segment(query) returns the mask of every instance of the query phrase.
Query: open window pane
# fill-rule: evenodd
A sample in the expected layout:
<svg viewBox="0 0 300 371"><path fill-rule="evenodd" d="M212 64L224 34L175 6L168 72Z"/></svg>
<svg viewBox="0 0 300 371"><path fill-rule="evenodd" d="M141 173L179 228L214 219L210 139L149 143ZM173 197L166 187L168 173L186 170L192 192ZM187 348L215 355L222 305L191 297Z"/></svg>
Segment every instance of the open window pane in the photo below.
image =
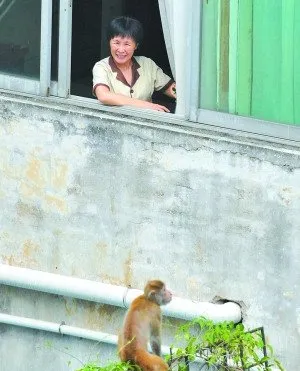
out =
<svg viewBox="0 0 300 371"><path fill-rule="evenodd" d="M300 98L300 74L298 66L300 61L300 40L299 35L300 5L297 0L242 0L217 0L215 1L203 1L203 8L201 66L201 89L200 108L224 112L276 122L295 124L300 124L300 109L297 103Z"/></svg>
<svg viewBox="0 0 300 371"><path fill-rule="evenodd" d="M0 3L0 73L5 73L17 76L23 76L38 79L40 74L40 45L41 23L41 0L2 0Z"/></svg>
<svg viewBox="0 0 300 371"><path fill-rule="evenodd" d="M164 39L160 16L158 0L73 0L72 19L71 87L71 95L84 96L82 97L94 98L92 94L92 68L96 62L108 56L110 52L107 40L106 30L109 23L112 19L118 16L130 16L138 19L143 24L144 32L144 39L134 55L142 55L150 58L162 68L165 73L172 77L170 66L166 49ZM154 92L153 97L153 101L166 105L173 112L175 109L175 104L173 100L158 92Z"/></svg>
<svg viewBox="0 0 300 371"><path fill-rule="evenodd" d="M104 46L105 42L105 33L103 27L103 18L108 15L108 11L112 9L117 8L115 13L118 14L122 8L118 6L122 2L114 0L107 2L100 0L73 0L72 23L72 51L71 56L72 60L71 65L71 94L92 98L92 71L93 65L107 54L107 50Z"/></svg>

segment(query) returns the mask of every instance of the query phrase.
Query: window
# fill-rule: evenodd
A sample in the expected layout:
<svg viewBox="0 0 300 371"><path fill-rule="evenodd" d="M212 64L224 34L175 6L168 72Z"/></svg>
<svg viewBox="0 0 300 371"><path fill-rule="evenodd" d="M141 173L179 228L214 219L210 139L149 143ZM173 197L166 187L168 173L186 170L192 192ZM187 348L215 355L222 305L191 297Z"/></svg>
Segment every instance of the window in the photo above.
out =
<svg viewBox="0 0 300 371"><path fill-rule="evenodd" d="M40 0L2 0L0 3L0 25L1 29L0 34L0 72L20 76L24 76L39 79L40 69L40 45L41 11L41 4Z"/></svg>
<svg viewBox="0 0 300 371"><path fill-rule="evenodd" d="M297 103L300 98L300 37L300 2L295 0L142 0L0 0L0 88L44 96L55 96L67 99L68 104L85 104L105 110L126 112L164 120L168 117L175 122L177 118L217 127L222 127L292 140L300 142L300 107ZM104 31L110 19L121 14L138 18L144 24L145 40L138 53L151 58L176 80L177 90L176 116L170 117L165 114L153 112L143 112L132 109L100 106L91 93L92 78L91 71L95 62L108 55L108 47ZM154 96L156 100L167 99L163 96Z"/></svg>
<svg viewBox="0 0 300 371"><path fill-rule="evenodd" d="M0 87L4 89L42 95L49 95L50 75L50 64L51 26L52 2L45 0L1 0L0 6Z"/></svg>
<svg viewBox="0 0 300 371"><path fill-rule="evenodd" d="M300 97L300 70L298 66L300 59L300 40L297 36L300 31L300 3L296 1L275 0L231 1L224 0L210 1L203 1L202 15L203 19L202 28L201 85L200 108L219 111L236 115L247 116L279 123L300 124L300 109L298 104Z"/></svg>
<svg viewBox="0 0 300 371"><path fill-rule="evenodd" d="M94 98L92 95L92 79L91 72L95 63L101 59L109 56L109 49L106 37L106 28L111 19L117 16L124 15L129 15L138 19L142 22L144 30L144 38L143 42L135 54L147 56L155 61L168 75L172 76L172 72L170 66L166 50L160 17L158 1L148 0L73 0L72 21L72 43L71 76L71 94L90 98ZM162 94L154 93L153 99L167 105L173 110L172 103L174 105L172 100Z"/></svg>

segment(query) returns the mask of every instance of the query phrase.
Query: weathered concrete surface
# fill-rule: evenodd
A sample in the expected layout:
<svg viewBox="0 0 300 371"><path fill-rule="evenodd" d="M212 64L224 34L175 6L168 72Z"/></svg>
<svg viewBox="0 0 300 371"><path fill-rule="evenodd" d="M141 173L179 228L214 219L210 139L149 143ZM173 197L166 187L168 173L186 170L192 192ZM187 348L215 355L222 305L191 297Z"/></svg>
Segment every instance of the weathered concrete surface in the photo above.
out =
<svg viewBox="0 0 300 371"><path fill-rule="evenodd" d="M0 256L3 263L106 282L141 288L149 277L158 277L167 281L178 295L201 301L211 300L215 295L244 301L248 307L246 324L250 327L263 325L269 339L288 371L296 371L300 360L300 295L299 290L300 272L300 151L296 147L204 131L200 129L111 115L94 110L15 98L3 94L0 98L0 205L1 209ZM15 289L1 287L0 311L56 322L66 320L67 324L115 333L120 325L123 310ZM8 342L0 342L0 359L17 356L27 363L23 356L34 349L36 353L43 352L41 344L50 337L58 342L55 346L62 349L70 344L72 354L80 348L81 341L64 338L62 343L58 336L27 331L22 331L1 326L2 339L23 339L19 350L11 351ZM66 358L51 356L52 363L44 371L70 369L66 364ZM79 356L93 351L93 347L83 345ZM26 370L41 370L32 360ZM7 360L3 371L11 370Z"/></svg>

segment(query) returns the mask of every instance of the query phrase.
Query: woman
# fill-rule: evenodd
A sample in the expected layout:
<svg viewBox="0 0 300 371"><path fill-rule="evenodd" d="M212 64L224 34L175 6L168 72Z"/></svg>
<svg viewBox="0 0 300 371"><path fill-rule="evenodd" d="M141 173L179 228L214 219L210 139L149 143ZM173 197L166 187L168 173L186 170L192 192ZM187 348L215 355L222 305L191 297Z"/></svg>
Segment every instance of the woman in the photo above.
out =
<svg viewBox="0 0 300 371"><path fill-rule="evenodd" d="M134 57L133 54L142 40L143 34L143 29L141 24L138 20L127 17L118 17L111 21L108 31L108 37L111 56L104 59L96 63L93 69L93 93L102 104L109 105L118 105L116 106L128 105L141 108L145 108L159 111L170 112L167 107L152 102L151 98L154 91L161 91L170 97L176 99L176 91L175 82L160 69L151 59L141 56Z"/></svg>

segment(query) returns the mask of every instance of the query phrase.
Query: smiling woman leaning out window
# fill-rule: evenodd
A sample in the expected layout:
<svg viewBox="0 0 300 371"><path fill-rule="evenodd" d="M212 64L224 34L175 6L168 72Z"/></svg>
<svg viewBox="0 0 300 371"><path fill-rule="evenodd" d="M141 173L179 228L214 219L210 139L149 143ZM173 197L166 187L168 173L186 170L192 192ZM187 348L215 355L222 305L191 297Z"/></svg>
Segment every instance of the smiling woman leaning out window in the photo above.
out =
<svg viewBox="0 0 300 371"><path fill-rule="evenodd" d="M96 63L93 69L93 93L101 103L108 105L127 105L160 111L169 112L168 108L163 105L157 104L152 102L152 95L154 91L160 91L172 98L176 99L176 89L175 82L168 76L149 58L142 56L134 56L135 51L142 40L143 34L143 29L141 24L138 20L127 17L119 17L112 20L108 29L108 37L111 55L108 57Z"/></svg>

